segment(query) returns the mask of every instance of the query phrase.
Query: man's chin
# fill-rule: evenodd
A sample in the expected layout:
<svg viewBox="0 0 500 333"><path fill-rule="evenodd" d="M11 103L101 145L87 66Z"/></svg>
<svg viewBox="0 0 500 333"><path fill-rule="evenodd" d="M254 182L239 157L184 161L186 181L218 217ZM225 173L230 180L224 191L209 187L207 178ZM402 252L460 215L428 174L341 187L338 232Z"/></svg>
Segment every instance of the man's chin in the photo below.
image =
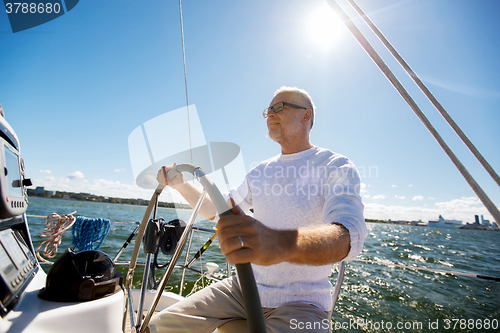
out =
<svg viewBox="0 0 500 333"><path fill-rule="evenodd" d="M273 130L269 131L269 137L274 141L278 143L282 141L283 137L282 133L278 131L271 131Z"/></svg>

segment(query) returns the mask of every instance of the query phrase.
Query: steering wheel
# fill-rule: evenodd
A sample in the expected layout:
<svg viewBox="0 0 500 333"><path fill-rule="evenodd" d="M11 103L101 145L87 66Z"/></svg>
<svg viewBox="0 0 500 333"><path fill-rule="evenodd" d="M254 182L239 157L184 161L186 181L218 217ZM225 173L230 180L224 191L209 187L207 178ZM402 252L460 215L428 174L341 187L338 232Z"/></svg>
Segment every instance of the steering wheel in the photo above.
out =
<svg viewBox="0 0 500 333"><path fill-rule="evenodd" d="M193 164L180 164L166 174L169 181L172 178L179 172L189 172L199 181L203 188L203 192L194 209L192 216L187 224L184 232L178 242L177 247L161 280L155 298L139 328L138 332L144 332L160 299L163 290L164 290L175 265L180 256L200 207L206 193L209 195L219 216L224 216L232 214L218 188L208 176L203 172L201 168ZM235 264L240 283L248 322L249 332L256 333L266 333L266 328L257 287L250 262L245 264ZM147 208L138 232L125 283L125 287L129 302L126 302L126 310L130 307L132 323L133 326L133 315L131 295L130 290L132 283L138 255L145 230L152 212L157 203L158 197L164 188L164 186L159 184ZM147 283L146 279L142 280L142 290L145 290ZM125 310L123 322L125 328L126 312ZM139 313L143 312L142 311L141 305Z"/></svg>

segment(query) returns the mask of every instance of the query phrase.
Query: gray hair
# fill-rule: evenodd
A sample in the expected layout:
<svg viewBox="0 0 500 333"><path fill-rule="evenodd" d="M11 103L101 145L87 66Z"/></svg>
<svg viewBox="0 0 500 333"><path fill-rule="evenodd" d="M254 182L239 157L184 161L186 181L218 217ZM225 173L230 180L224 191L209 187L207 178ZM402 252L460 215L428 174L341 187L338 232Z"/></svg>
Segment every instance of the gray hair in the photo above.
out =
<svg viewBox="0 0 500 333"><path fill-rule="evenodd" d="M307 104L305 106L309 107L310 108L312 112L311 117L311 129L314 123L315 109L315 107L311 97L310 96L305 90L295 87L288 87L284 86L280 88L274 93L274 97L279 94L282 93L292 94L292 95Z"/></svg>

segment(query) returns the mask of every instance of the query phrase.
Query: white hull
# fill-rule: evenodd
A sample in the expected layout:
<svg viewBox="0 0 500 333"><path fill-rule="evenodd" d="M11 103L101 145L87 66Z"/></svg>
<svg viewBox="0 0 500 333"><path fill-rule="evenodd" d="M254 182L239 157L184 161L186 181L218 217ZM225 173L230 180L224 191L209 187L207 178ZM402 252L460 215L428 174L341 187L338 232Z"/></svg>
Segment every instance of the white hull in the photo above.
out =
<svg viewBox="0 0 500 333"><path fill-rule="evenodd" d="M438 223L434 221L429 221L428 225L426 225L430 227L447 228L455 228L457 229L459 228L464 224L460 223L445 223L447 224L442 223Z"/></svg>
<svg viewBox="0 0 500 333"><path fill-rule="evenodd" d="M446 220L440 216L439 215L439 220L435 221L429 221L427 226L431 227L446 228L460 228L462 225L463 227L462 221L456 220Z"/></svg>

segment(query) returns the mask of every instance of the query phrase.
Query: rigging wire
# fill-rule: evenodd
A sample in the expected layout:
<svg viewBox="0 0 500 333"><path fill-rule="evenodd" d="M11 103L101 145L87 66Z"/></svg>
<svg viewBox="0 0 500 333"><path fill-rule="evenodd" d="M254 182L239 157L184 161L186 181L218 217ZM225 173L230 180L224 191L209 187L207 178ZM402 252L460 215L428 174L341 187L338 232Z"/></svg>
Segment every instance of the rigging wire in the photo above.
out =
<svg viewBox="0 0 500 333"><path fill-rule="evenodd" d="M185 46L184 37L183 22L182 9L181 0L179 0L180 20L182 47L183 56L184 74L185 91L186 101L187 113L188 129L189 141L190 153L191 163L193 163L192 146L191 138L190 123L189 110L188 93L187 72L186 67Z"/></svg>
<svg viewBox="0 0 500 333"><path fill-rule="evenodd" d="M365 13L357 4L354 0L347 0L350 4L363 19L369 27L404 69L407 73L448 123L464 143L487 171L500 187L500 177L482 155L444 108L408 64L385 37L382 33Z"/></svg>
<svg viewBox="0 0 500 333"><path fill-rule="evenodd" d="M435 139L451 160L490 213L494 217L496 221L500 221L500 212L491 200L475 180L437 131L398 79L375 50L362 33L357 27L352 20L337 2L336 0L326 0L332 9L338 13L346 26L383 73L396 89Z"/></svg>
<svg viewBox="0 0 500 333"><path fill-rule="evenodd" d="M182 48L183 54L184 76L185 86L186 104L187 110L188 132L189 139L190 155L191 162L193 165L193 155L190 125L189 109L188 94L187 72L186 68L185 43L184 37L183 22L182 7L181 0L179 0L180 22L181 30ZM198 238L198 246L201 244L199 230L198 230L197 234ZM202 261L200 257L200 269L203 270ZM199 229L199 227L197 218L196 224ZM194 184L194 177L193 182ZM182 293L182 288L181 291Z"/></svg>

